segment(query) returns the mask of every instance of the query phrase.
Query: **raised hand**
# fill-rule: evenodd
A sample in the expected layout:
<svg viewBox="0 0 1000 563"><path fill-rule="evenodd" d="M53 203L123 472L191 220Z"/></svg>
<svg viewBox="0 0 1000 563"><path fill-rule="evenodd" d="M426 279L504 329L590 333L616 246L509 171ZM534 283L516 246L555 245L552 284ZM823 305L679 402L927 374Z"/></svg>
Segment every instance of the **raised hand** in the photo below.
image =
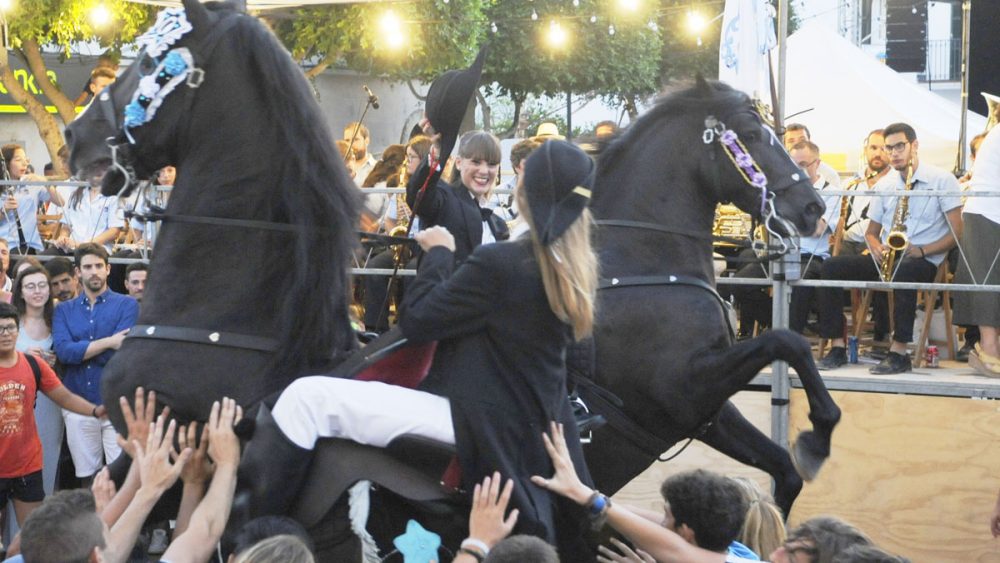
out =
<svg viewBox="0 0 1000 563"><path fill-rule="evenodd" d="M182 451L186 449L191 449L193 453L181 472L180 479L186 484L204 484L210 479L214 471L214 465L208 456L209 430L207 424L203 429L199 443L197 439L197 424L193 422L186 427L181 425L178 435L178 443ZM175 449L171 453L172 458L176 460L180 454Z"/></svg>
<svg viewBox="0 0 1000 563"><path fill-rule="evenodd" d="M170 455L176 427L176 421L172 420L165 425L165 417L162 413L155 423L151 423L145 446L141 445L138 440L131 440L135 451L135 460L139 465L141 488L160 495L177 481L185 464L192 454L191 448L184 448L174 464L170 463Z"/></svg>
<svg viewBox="0 0 1000 563"><path fill-rule="evenodd" d="M120 447L131 457L135 460L135 450L132 444L133 439L141 444L146 442L151 424L155 421L156 401L156 391L151 391L146 395L142 386L136 388L134 402L135 406L134 410L129 404L125 396L120 397L120 406L127 427L128 439L126 439L119 434L117 440ZM163 407L163 417L169 417L170 407Z"/></svg>
<svg viewBox="0 0 1000 563"><path fill-rule="evenodd" d="M617 551L603 545L599 546L597 560L600 563L656 563L654 559L647 553L638 549L633 550L623 542L615 538L611 538L610 543L614 546Z"/></svg>
<svg viewBox="0 0 1000 563"><path fill-rule="evenodd" d="M514 485L513 479L509 479L501 492L500 487L502 479L500 473L496 472L492 477L487 476L481 484L477 484L474 489L472 510L470 516L469 527L470 537L484 542L491 548L511 533L519 515L519 511L515 509L505 518L506 509L510 500Z"/></svg>
<svg viewBox="0 0 1000 563"><path fill-rule="evenodd" d="M224 465L234 467L238 465L240 456L240 448L239 441L232 428L242 417L242 408L237 406L235 400L225 397L220 404L217 400L213 405L208 424L208 429L210 438L208 446L208 454L217 467Z"/></svg>
<svg viewBox="0 0 1000 563"><path fill-rule="evenodd" d="M582 505L588 501L593 492L580 481L569 453L564 434L563 425L552 422L550 426L551 439L546 433L542 436L545 447L551 458L555 471L554 475L547 479L541 476L532 476L531 481L536 485L561 495Z"/></svg>
<svg viewBox="0 0 1000 563"><path fill-rule="evenodd" d="M96 507L96 512L99 516L104 510L114 497L116 493L116 488L114 482L110 479L108 467L104 467L95 475L91 490L95 499Z"/></svg>

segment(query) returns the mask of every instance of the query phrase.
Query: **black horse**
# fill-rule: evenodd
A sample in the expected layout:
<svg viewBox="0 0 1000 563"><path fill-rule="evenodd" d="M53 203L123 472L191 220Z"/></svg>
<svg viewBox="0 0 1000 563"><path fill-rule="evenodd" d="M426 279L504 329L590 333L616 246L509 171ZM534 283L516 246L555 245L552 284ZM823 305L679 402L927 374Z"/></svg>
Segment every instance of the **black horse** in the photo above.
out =
<svg viewBox="0 0 1000 563"><path fill-rule="evenodd" d="M257 19L228 4L212 4L209 10L196 0L184 0L186 19L193 28L168 46L155 36L137 60L66 130L74 172L108 156L108 142L116 146L115 163L104 179L104 193L114 195L127 179L147 178L164 165L176 165L178 172L151 263L152 272L137 325L103 372L102 394L115 427L125 433L117 398L133 396L136 386L154 389L180 422L207 420L212 402L228 395L246 408L281 390L298 375L326 371L357 344L348 318L349 260L356 242L355 227L360 196L340 159L307 79L276 37ZM161 103L152 118L123 118L146 76L145 94ZM158 27L169 32L185 15L179 9ZM176 67L183 48L192 56L186 69Z"/></svg>
<svg viewBox="0 0 1000 563"><path fill-rule="evenodd" d="M603 285L599 295L599 318L595 332L595 382L622 398L628 419L608 415L611 424L597 431L585 454L597 485L609 493L616 492L679 440L694 437L736 460L764 470L775 479L777 504L787 513L803 484L787 452L753 427L728 400L774 359L785 360L796 370L808 394L814 430L800 434L794 449L797 465L807 479L812 477L829 453L831 433L840 416L817 371L807 341L789 331L772 331L750 341L733 344L724 307L714 290L711 231L716 204L730 201L760 218L761 214L779 235L795 229L803 233L812 232L824 208L806 174L793 163L772 131L763 124L747 96L723 84L701 81L692 89L667 97L632 126L601 155L592 208L597 221ZM758 171L766 174L768 194L752 184Z"/></svg>

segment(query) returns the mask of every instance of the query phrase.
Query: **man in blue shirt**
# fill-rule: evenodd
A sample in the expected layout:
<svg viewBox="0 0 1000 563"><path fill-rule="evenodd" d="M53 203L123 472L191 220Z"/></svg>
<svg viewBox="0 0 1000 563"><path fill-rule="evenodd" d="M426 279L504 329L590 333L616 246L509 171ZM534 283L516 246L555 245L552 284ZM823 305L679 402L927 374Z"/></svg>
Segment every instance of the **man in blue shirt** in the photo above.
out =
<svg viewBox="0 0 1000 563"><path fill-rule="evenodd" d="M57 306L54 313L52 330L54 350L65 368L63 383L71 391L98 405L102 405L100 385L103 368L121 345L130 328L135 324L139 310L138 304L133 298L113 292L108 288L107 281L110 271L107 251L100 244L86 243L78 246L74 252L76 267L83 291L80 295ZM106 463L113 461L121 451L116 441L116 433L109 421L85 417L63 410L67 440L78 478L90 478Z"/></svg>

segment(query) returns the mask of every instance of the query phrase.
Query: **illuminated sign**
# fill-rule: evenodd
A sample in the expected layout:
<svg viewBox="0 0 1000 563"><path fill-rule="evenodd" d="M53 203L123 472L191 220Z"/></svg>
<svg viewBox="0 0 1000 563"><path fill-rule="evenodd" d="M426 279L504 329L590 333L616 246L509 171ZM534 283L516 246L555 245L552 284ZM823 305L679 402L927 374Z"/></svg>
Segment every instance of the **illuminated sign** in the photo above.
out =
<svg viewBox="0 0 1000 563"><path fill-rule="evenodd" d="M43 59L47 67L46 76L69 98L74 101L89 82L90 73L97 61L97 56L76 56L63 62L58 55L44 54ZM55 113L56 109L44 95L36 77L19 57L10 52L8 55L14 77L24 90L39 99L50 113ZM0 81L0 114L9 114L26 113L25 109L10 96L7 86ZM77 112L82 111L83 107L77 107Z"/></svg>

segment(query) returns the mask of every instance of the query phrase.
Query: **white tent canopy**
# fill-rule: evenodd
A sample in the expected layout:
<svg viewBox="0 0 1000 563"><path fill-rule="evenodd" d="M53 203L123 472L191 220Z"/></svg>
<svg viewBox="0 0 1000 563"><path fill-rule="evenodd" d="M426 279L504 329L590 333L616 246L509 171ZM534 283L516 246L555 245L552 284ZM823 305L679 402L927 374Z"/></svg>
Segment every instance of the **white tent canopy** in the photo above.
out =
<svg viewBox="0 0 1000 563"><path fill-rule="evenodd" d="M949 170L955 165L960 127L961 109L958 105L918 85L879 62L837 34L818 24L809 24L788 38L785 113L789 116L805 110L813 110L786 120L805 124L827 161L836 168L852 172L858 169L862 151L862 143L868 132L895 122L906 122L915 128L919 142L919 153L922 160ZM986 128L986 118L970 112L968 122L969 139Z"/></svg>

